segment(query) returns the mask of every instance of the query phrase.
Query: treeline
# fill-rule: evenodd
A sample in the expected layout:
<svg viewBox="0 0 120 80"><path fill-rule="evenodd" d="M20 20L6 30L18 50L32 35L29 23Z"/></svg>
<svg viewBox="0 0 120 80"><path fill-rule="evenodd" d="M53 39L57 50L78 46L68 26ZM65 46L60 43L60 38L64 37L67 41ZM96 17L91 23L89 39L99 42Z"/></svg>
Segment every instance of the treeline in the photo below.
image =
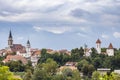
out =
<svg viewBox="0 0 120 80"><path fill-rule="evenodd" d="M11 61L5 64L4 64L1 62L0 64L3 66L8 66L10 70L10 71L15 72L25 72L25 74L26 75L22 76L23 80L81 80L80 72L81 73L83 73L83 77L82 78L87 80L88 78L89 80L93 78L93 72L97 70L97 68L110 68L111 70L111 72L110 73L105 75L105 76L114 75L116 74L111 73L112 71L116 69L120 69L120 50L115 49L115 54L114 56L110 56L103 54L98 54L95 48L90 49L92 50L91 56L88 57L84 56L84 50L81 46L80 48L76 48L71 50L71 55L69 55L65 53L57 53L57 52L53 54L49 54L46 49L42 49L41 52L40 58L36 67L34 69L32 66L30 61L25 65L22 64L21 61ZM69 62L67 61L72 62L77 62L77 64L76 66L78 70L74 70L74 71L70 69L64 69L60 71L59 70L60 67L64 65L65 65L66 62ZM2 56L0 59L1 60L3 60ZM105 48L101 49L105 51ZM100 75L99 76L103 78L105 78ZM96 74L98 74L97 72ZM95 73L94 74L95 76Z"/></svg>

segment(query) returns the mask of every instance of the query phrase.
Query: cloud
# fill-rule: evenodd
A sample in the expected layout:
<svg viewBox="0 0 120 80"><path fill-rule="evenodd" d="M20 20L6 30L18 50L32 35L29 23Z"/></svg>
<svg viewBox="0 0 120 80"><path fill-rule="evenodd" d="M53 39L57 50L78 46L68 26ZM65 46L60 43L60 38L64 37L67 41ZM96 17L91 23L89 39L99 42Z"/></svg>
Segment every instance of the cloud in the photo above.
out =
<svg viewBox="0 0 120 80"><path fill-rule="evenodd" d="M113 35L115 38L120 38L120 32L114 32Z"/></svg>
<svg viewBox="0 0 120 80"><path fill-rule="evenodd" d="M79 33L76 34L80 36L82 37L86 37L88 36L84 34L79 32Z"/></svg>
<svg viewBox="0 0 120 80"><path fill-rule="evenodd" d="M101 37L105 39L108 39L110 37L108 35L104 34L102 34Z"/></svg>
<svg viewBox="0 0 120 80"><path fill-rule="evenodd" d="M63 34L63 33L71 31L73 29L70 27L44 27L34 26L33 29L38 32L41 31L45 31L50 32L56 34Z"/></svg>

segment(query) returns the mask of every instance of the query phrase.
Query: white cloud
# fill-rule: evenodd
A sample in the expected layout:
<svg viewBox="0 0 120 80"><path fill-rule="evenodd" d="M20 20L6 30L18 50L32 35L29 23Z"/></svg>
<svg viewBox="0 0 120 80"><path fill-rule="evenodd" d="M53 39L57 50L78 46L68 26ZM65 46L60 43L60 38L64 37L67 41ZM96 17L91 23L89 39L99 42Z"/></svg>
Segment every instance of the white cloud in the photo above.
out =
<svg viewBox="0 0 120 80"><path fill-rule="evenodd" d="M108 35L104 34L102 34L101 37L105 39L108 39L110 37Z"/></svg>
<svg viewBox="0 0 120 80"><path fill-rule="evenodd" d="M42 15L46 14L46 17L44 15L45 19L47 17L51 18L56 17L58 17L55 19L59 19L58 18L63 20L72 21L74 22L74 18L70 17L69 12L70 14L71 10L73 10L77 8L80 8L84 10L88 11L92 13L97 12L101 12L101 9L105 7L103 6L114 6L113 0L96 0L98 1L90 0L91 1L85 0L11 0L7 1L3 0L0 0L0 3L3 5L0 5L1 12L14 13L7 16L0 16L0 20L7 21L25 21L23 20L28 21L33 19L39 19L37 18L42 19L39 17L43 17L38 14L42 14ZM78 20L86 21L83 19L79 19L75 20L76 21L80 21ZM15 12L18 15L14 15ZM60 6L61 5L63 6ZM57 7L58 6L60 7Z"/></svg>
<svg viewBox="0 0 120 80"><path fill-rule="evenodd" d="M80 33L78 33L76 34L82 37L87 37L87 35Z"/></svg>
<svg viewBox="0 0 120 80"><path fill-rule="evenodd" d="M63 33L71 31L73 29L70 27L43 27L35 26L33 27L35 31L39 32L40 31L45 31L50 32L56 34L63 34Z"/></svg>
<svg viewBox="0 0 120 80"><path fill-rule="evenodd" d="M120 38L120 32L114 32L113 35L115 38Z"/></svg>

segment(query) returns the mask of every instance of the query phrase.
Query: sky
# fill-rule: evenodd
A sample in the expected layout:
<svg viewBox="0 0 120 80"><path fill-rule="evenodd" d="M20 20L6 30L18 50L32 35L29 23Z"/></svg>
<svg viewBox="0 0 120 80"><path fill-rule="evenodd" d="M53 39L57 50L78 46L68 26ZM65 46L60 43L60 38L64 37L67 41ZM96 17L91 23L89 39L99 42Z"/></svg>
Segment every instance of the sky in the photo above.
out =
<svg viewBox="0 0 120 80"><path fill-rule="evenodd" d="M38 49L44 48L48 48L58 50L62 49L66 49L70 50L77 47L78 48L82 46L84 47L85 43L89 48L94 47L96 47L96 40L99 38L102 42L101 46L107 48L109 45L109 43L112 43L114 48L120 48L120 0L0 0L0 49L7 47L7 43L9 31L11 30L13 36L14 44L21 44L26 45L27 40L29 39L31 43L32 48L40 48Z"/></svg>

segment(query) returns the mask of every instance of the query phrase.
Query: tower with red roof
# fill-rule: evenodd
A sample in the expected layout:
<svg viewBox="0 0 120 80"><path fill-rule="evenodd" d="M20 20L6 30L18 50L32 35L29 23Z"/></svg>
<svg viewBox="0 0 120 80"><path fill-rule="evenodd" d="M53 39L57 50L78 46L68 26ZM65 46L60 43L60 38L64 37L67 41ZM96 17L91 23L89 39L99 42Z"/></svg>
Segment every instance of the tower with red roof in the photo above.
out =
<svg viewBox="0 0 120 80"><path fill-rule="evenodd" d="M99 38L96 42L96 49L99 55L101 52L101 42Z"/></svg>
<svg viewBox="0 0 120 80"><path fill-rule="evenodd" d="M106 51L107 55L110 56L114 56L114 49L112 43L110 43Z"/></svg>

